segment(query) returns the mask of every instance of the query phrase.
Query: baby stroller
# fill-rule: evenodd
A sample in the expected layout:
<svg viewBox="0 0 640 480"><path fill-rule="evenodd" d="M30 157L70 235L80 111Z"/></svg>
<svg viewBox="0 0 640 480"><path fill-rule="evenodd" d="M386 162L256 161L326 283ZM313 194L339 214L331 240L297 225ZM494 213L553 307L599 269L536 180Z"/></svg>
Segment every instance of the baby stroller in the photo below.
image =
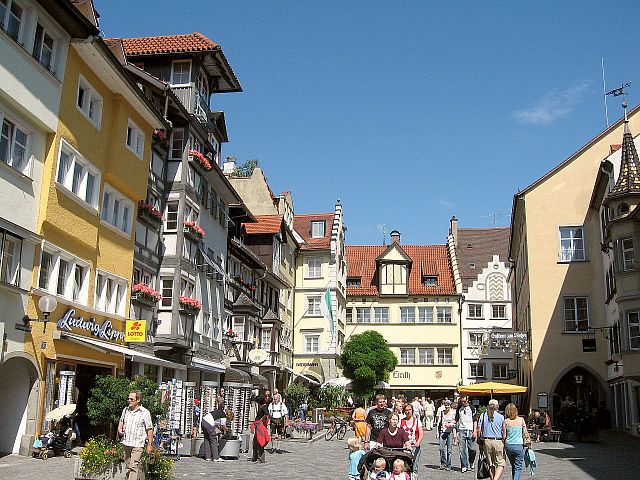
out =
<svg viewBox="0 0 640 480"><path fill-rule="evenodd" d="M361 480L367 479L369 473L374 471L374 462L381 457L385 459L386 463L385 471L389 472L393 471L393 464L397 458L404 460L405 466L405 471L411 475L413 471L413 467L414 459L412 454L406 450L402 449L393 449L380 447L371 450L360 459L358 466L358 470Z"/></svg>
<svg viewBox="0 0 640 480"><path fill-rule="evenodd" d="M34 441L32 452L32 456L45 460L51 456L57 456L62 455L66 458L72 458L72 437L74 433L73 424L73 417L75 413L76 404L68 404L53 410L44 418L51 422L55 426L48 433L41 435Z"/></svg>

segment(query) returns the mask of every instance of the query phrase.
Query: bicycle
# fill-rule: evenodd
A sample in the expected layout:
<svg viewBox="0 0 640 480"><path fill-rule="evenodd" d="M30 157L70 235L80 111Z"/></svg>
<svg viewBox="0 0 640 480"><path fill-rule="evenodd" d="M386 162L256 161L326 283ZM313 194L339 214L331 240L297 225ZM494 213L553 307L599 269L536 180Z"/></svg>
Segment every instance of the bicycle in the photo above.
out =
<svg viewBox="0 0 640 480"><path fill-rule="evenodd" d="M347 431L348 423L343 420L335 417L325 435L325 440L327 441L332 440L334 436L339 440L342 440L345 436Z"/></svg>

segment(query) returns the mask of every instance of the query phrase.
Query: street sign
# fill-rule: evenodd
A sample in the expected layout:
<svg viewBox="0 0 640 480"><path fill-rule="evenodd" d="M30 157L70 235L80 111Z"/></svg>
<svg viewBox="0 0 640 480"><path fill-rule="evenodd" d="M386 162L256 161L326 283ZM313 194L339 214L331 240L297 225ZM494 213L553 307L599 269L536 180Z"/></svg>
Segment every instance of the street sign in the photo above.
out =
<svg viewBox="0 0 640 480"><path fill-rule="evenodd" d="M596 339L594 338L583 338L582 341L583 352L593 352L597 351Z"/></svg>

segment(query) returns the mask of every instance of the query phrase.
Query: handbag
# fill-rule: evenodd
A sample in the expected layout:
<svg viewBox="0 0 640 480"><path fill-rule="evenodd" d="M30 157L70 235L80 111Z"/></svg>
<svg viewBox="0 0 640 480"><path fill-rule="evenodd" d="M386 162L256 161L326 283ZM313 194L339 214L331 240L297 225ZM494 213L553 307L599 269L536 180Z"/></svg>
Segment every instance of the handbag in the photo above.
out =
<svg viewBox="0 0 640 480"><path fill-rule="evenodd" d="M531 438L527 428L526 425L523 425L522 427L523 431L523 435L524 445L526 447L531 447Z"/></svg>
<svg viewBox="0 0 640 480"><path fill-rule="evenodd" d="M484 415L487 415L485 414L484 414L479 418L483 421L480 423L480 427L479 434L477 439L477 443L481 451L484 446L483 430L484 420Z"/></svg>
<svg viewBox="0 0 640 480"><path fill-rule="evenodd" d="M478 462L477 469L477 479L480 480L490 478L490 467L487 459L483 452L480 452L480 458Z"/></svg>

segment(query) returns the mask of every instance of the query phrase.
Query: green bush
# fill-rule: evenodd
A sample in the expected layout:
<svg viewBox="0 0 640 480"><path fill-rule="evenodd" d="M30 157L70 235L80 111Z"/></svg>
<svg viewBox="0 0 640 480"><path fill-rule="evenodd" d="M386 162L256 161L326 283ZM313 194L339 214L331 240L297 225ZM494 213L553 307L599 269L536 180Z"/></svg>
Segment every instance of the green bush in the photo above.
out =
<svg viewBox="0 0 640 480"><path fill-rule="evenodd" d="M309 396L309 389L304 385L297 383L292 383L287 386L284 392L284 396L287 402L294 411L289 413L292 418L294 413L298 411L299 407Z"/></svg>
<svg viewBox="0 0 640 480"><path fill-rule="evenodd" d="M102 474L112 470L124 460L124 454L123 445L119 443L115 443L102 436L92 438L84 444L84 448L80 451L79 456L82 460L82 465L81 469L84 474Z"/></svg>
<svg viewBox="0 0 640 480"><path fill-rule="evenodd" d="M346 403L347 393L344 387L332 386L327 386L319 389L319 394L322 406L329 410L333 410L337 407L343 406Z"/></svg>

